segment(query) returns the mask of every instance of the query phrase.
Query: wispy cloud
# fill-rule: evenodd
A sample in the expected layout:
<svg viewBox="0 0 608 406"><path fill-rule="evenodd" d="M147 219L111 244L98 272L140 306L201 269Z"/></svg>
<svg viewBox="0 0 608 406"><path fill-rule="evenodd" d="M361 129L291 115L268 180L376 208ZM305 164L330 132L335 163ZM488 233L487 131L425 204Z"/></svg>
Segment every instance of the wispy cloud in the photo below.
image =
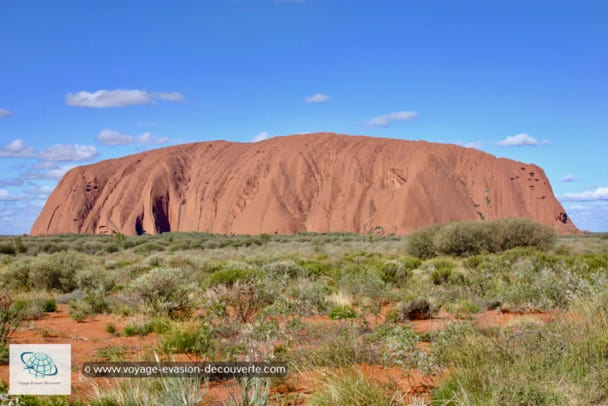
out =
<svg viewBox="0 0 608 406"><path fill-rule="evenodd" d="M412 111L402 111L400 112L396 112L375 117L370 120L368 124L372 126L385 127L389 127L393 121L404 121L412 119L418 115Z"/></svg>
<svg viewBox="0 0 608 406"><path fill-rule="evenodd" d="M66 144L56 144L41 152L38 156L42 161L60 161L64 162L69 161L86 161L95 158L98 154L97 147L90 145Z"/></svg>
<svg viewBox="0 0 608 406"><path fill-rule="evenodd" d="M22 139L15 139L9 144L0 147L0 157L13 158L30 158L35 156L35 151L34 147L27 146Z"/></svg>
<svg viewBox="0 0 608 406"><path fill-rule="evenodd" d="M20 186L24 184L24 182L32 180L58 180L70 170L77 165L67 164L62 165L52 162L43 162L34 165L21 173L17 177L0 179L0 187L13 186Z"/></svg>
<svg viewBox="0 0 608 406"><path fill-rule="evenodd" d="M581 179L575 177L571 174L568 174L559 180L562 182L564 182L566 183L580 181Z"/></svg>
<svg viewBox="0 0 608 406"><path fill-rule="evenodd" d="M481 141L477 141L467 142L457 141L456 144L467 148L471 148L480 150L483 149L483 144Z"/></svg>
<svg viewBox="0 0 608 406"><path fill-rule="evenodd" d="M0 189L0 201L16 201L23 200L23 196L17 195L12 194L7 191L3 189Z"/></svg>
<svg viewBox="0 0 608 406"><path fill-rule="evenodd" d="M143 90L132 90L119 89L115 90L99 90L95 92L82 91L75 93L67 93L65 101L68 106L95 108L107 108L124 107L138 105L144 105L155 104L157 100L161 100L174 102L185 101L184 96L178 92L150 92Z"/></svg>
<svg viewBox="0 0 608 406"><path fill-rule="evenodd" d="M566 201L608 201L608 187L597 187L595 190L579 192L577 193L567 193L561 196L561 200Z"/></svg>
<svg viewBox="0 0 608 406"><path fill-rule="evenodd" d="M266 131L264 131L253 137L251 142L259 142L265 140L269 138L269 133Z"/></svg>
<svg viewBox="0 0 608 406"><path fill-rule="evenodd" d="M6 117L11 115L14 114L10 111L6 109L0 108L0 118Z"/></svg>
<svg viewBox="0 0 608 406"><path fill-rule="evenodd" d="M526 133L520 133L513 136L508 136L503 140L497 142L496 145L501 147L526 146L540 146L548 144L549 142L545 140L543 141L539 141Z"/></svg>
<svg viewBox="0 0 608 406"><path fill-rule="evenodd" d="M601 201L592 201L578 202L574 204L565 204L565 207L570 217L579 229L584 230L588 230L594 232L604 232L608 230L608 201L605 200Z"/></svg>
<svg viewBox="0 0 608 406"><path fill-rule="evenodd" d="M324 103L329 101L330 100L330 96L325 94L319 93L317 93L312 96L306 98L305 101L308 103Z"/></svg>
<svg viewBox="0 0 608 406"><path fill-rule="evenodd" d="M159 145L168 143L171 138L164 136L158 136L148 132L138 135L132 135L124 134L114 130L104 129L97 135L96 139L104 145L111 146L132 144L151 145Z"/></svg>

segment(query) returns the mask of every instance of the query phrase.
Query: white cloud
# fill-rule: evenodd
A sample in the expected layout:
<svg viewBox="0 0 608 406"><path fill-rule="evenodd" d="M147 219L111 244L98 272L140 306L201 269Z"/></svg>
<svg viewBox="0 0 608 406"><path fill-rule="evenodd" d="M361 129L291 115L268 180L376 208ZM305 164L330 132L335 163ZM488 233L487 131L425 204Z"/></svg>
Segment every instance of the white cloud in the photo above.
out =
<svg viewBox="0 0 608 406"><path fill-rule="evenodd" d="M98 154L97 147L89 145L67 144L56 144L43 151L39 154L39 158L45 161L85 161L96 157Z"/></svg>
<svg viewBox="0 0 608 406"><path fill-rule="evenodd" d="M132 144L155 145L165 144L169 142L171 138L164 136L158 136L148 132L138 135L133 136L133 135L124 134L114 130L104 129L97 135L96 139L104 145L111 146Z"/></svg>
<svg viewBox="0 0 608 406"><path fill-rule="evenodd" d="M13 113L11 111L1 108L0 109L0 118L6 117L12 115Z"/></svg>
<svg viewBox="0 0 608 406"><path fill-rule="evenodd" d="M474 141L465 143L460 141L457 141L456 144L467 148L471 148L480 150L483 149L483 143L480 141Z"/></svg>
<svg viewBox="0 0 608 406"><path fill-rule="evenodd" d="M28 182L30 183L30 187L27 189L23 190L26 194L34 197L47 199L46 198L54 189L53 187L46 185L37 185L32 182Z"/></svg>
<svg viewBox="0 0 608 406"><path fill-rule="evenodd" d="M22 173L19 177L21 184L25 180L34 180L39 179L54 180L58 180L64 176L68 171L77 165L57 165L50 167L45 168L41 170L30 170Z"/></svg>
<svg viewBox="0 0 608 406"><path fill-rule="evenodd" d="M549 142L545 140L543 141L539 141L526 133L522 133L512 136L508 136L503 140L497 142L496 145L504 147L521 146L539 146L548 144Z"/></svg>
<svg viewBox="0 0 608 406"><path fill-rule="evenodd" d="M392 121L404 121L409 120L417 116L416 112L408 111L400 111L402 112L397 112L375 117L367 123L372 126L385 127L389 127Z"/></svg>
<svg viewBox="0 0 608 406"><path fill-rule="evenodd" d="M0 157L21 158L29 158L35 156L35 151L33 147L25 145L22 139L14 139L11 143L0 148Z"/></svg>
<svg viewBox="0 0 608 406"><path fill-rule="evenodd" d="M114 130L104 129L97 135L96 139L104 145L111 146L129 144L133 142L133 136L124 134Z"/></svg>
<svg viewBox="0 0 608 406"><path fill-rule="evenodd" d="M577 178L570 174L565 175L560 181L563 182L567 182L565 183L573 182L581 180Z"/></svg>
<svg viewBox="0 0 608 406"><path fill-rule="evenodd" d="M583 202L566 207L569 216L577 227L582 230L588 230L594 232L608 232L608 201L599 201Z"/></svg>
<svg viewBox="0 0 608 406"><path fill-rule="evenodd" d="M18 195L12 194L7 191L3 189L0 189L0 201L7 202L14 201L18 201L31 199L30 197L22 195Z"/></svg>
<svg viewBox="0 0 608 406"><path fill-rule="evenodd" d="M156 145L165 144L169 142L171 138L164 136L156 136L149 132L147 132L135 137L137 143L144 145Z"/></svg>
<svg viewBox="0 0 608 406"><path fill-rule="evenodd" d="M597 187L595 190L576 193L567 193L561 196L561 200L568 201L597 201L604 200L608 201L608 187Z"/></svg>
<svg viewBox="0 0 608 406"><path fill-rule="evenodd" d="M164 93L153 93L153 98L159 99L160 100L176 102L181 102L186 101L184 97L181 93L177 92L166 92Z"/></svg>
<svg viewBox="0 0 608 406"><path fill-rule="evenodd" d="M321 93L317 93L312 96L306 98L305 101L308 103L324 103L329 101L330 100L330 96Z"/></svg>
<svg viewBox="0 0 608 406"><path fill-rule="evenodd" d="M156 93L140 90L132 90L119 89L115 90L99 90L95 92L81 91L77 93L67 93L65 103L70 106L94 108L103 108L122 107L138 105L155 104L156 100L173 101L184 101L183 95L178 92Z"/></svg>
<svg viewBox="0 0 608 406"><path fill-rule="evenodd" d="M29 179L54 179L58 180L64 176L69 170L73 169L77 165L63 165L58 167L50 169L43 173L37 174L30 174Z"/></svg>
<svg viewBox="0 0 608 406"><path fill-rule="evenodd" d="M265 140L267 140L269 137L269 133L266 131L264 131L254 137L253 138L251 142L259 142Z"/></svg>

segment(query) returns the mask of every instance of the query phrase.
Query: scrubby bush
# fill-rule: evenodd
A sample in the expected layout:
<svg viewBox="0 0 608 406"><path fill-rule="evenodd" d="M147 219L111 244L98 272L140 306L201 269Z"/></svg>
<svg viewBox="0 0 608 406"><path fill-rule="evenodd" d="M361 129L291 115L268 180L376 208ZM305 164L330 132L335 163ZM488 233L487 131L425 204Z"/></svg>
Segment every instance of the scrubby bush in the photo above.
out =
<svg viewBox="0 0 608 406"><path fill-rule="evenodd" d="M412 273L412 269L408 266L407 266L402 262L395 260L390 260L381 262L378 267L381 273L382 280L387 283L390 283L399 286L403 286L407 280L411 277ZM416 260L420 262L422 261Z"/></svg>
<svg viewBox="0 0 608 406"><path fill-rule="evenodd" d="M454 222L440 228L434 238L434 244L437 254L443 255L466 256L474 255L486 252L495 252L494 242L490 227L486 223L476 222Z"/></svg>
<svg viewBox="0 0 608 406"><path fill-rule="evenodd" d="M451 260L437 259L430 263L432 270L430 274L430 279L435 285L439 285L447 283L452 275L454 268L454 264Z"/></svg>
<svg viewBox="0 0 608 406"><path fill-rule="evenodd" d="M29 280L32 286L39 288L50 290L57 290L63 292L69 292L73 290L78 286L76 276L78 272L91 264L89 260L85 255L73 251L69 251L64 253L40 254L32 261L29 273Z"/></svg>
<svg viewBox="0 0 608 406"><path fill-rule="evenodd" d="M162 317L155 317L150 320L146 322L136 322L128 324L124 329L124 335L127 336L144 336L153 332L160 334L167 332L171 327L171 322L168 318Z"/></svg>
<svg viewBox="0 0 608 406"><path fill-rule="evenodd" d="M92 318L96 314L91 304L83 300L73 301L69 303L69 314L71 318L78 322L82 322L89 318Z"/></svg>
<svg viewBox="0 0 608 406"><path fill-rule="evenodd" d="M549 249L556 240L556 233L551 227L539 224L524 218L506 218L495 220L491 222L453 222L443 226L437 225L421 229L411 234L408 238L406 248L408 253L422 259L427 259L439 255L469 256L485 253L496 253L516 247L531 247L541 250Z"/></svg>
<svg viewBox="0 0 608 406"><path fill-rule="evenodd" d="M524 218L505 218L492 221L489 225L491 233L494 237L497 251L502 251L517 247L533 247L540 250L544 250L548 249L553 245L557 238L555 231L549 226L539 224L531 220Z"/></svg>
<svg viewBox="0 0 608 406"><path fill-rule="evenodd" d="M263 268L263 271L268 274L273 275L282 275L287 277L292 278L303 275L304 271L303 267L292 261L277 261L266 264Z"/></svg>
<svg viewBox="0 0 608 406"><path fill-rule="evenodd" d="M108 292L116 285L117 275L116 273L105 269L100 265L96 265L94 266L88 266L78 271L76 275L76 282L79 289L86 290L101 290L104 292Z"/></svg>
<svg viewBox="0 0 608 406"><path fill-rule="evenodd" d="M138 293L142 301L152 313L170 315L176 312L188 310L190 306L190 301L188 295L188 285L187 287L188 275L182 269L176 268L156 268L134 280L131 284L131 288Z"/></svg>
<svg viewBox="0 0 608 406"><path fill-rule="evenodd" d="M53 298L48 298L43 301L43 302L41 306L42 311L47 313L51 312L55 312L57 309L56 300Z"/></svg>
<svg viewBox="0 0 608 406"><path fill-rule="evenodd" d="M228 286L232 286L239 281L245 281L253 279L259 274L251 269L222 269L211 274L208 279L210 287L221 284Z"/></svg>
<svg viewBox="0 0 608 406"><path fill-rule="evenodd" d="M418 320L422 320L431 318L432 314L431 304L426 299L422 298L417 298L404 303L400 303L397 307L397 317L398 321Z"/></svg>
<svg viewBox="0 0 608 406"><path fill-rule="evenodd" d="M11 263L5 268L0 271L0 286L5 286L12 289L30 289L32 286L30 282L30 272L32 260L31 258L23 258Z"/></svg>
<svg viewBox="0 0 608 406"><path fill-rule="evenodd" d="M371 268L358 266L352 266L344 269L338 282L339 288L354 296L360 297L379 298L384 294L385 288L385 284L379 271Z"/></svg>
<svg viewBox="0 0 608 406"><path fill-rule="evenodd" d="M161 344L162 349L169 354L181 353L206 354L213 346L213 333L210 327L205 324L199 326L185 325L175 326L164 334Z"/></svg>
<svg viewBox="0 0 608 406"><path fill-rule="evenodd" d="M356 318L356 313L352 306L346 305L335 305L331 310L329 314L329 318L333 320L340 319Z"/></svg>
<svg viewBox="0 0 608 406"><path fill-rule="evenodd" d="M326 297L335 290L328 285L328 281L324 278L320 278L316 280L312 281L306 278L302 278L293 283L288 285L285 292L289 299L291 311L296 314L301 315L317 314L326 310L327 304Z"/></svg>
<svg viewBox="0 0 608 406"><path fill-rule="evenodd" d="M428 259L436 256L437 252L434 241L436 234L442 228L438 225L434 225L420 229L410 234L407 239L406 248L407 253L416 257L423 259Z"/></svg>

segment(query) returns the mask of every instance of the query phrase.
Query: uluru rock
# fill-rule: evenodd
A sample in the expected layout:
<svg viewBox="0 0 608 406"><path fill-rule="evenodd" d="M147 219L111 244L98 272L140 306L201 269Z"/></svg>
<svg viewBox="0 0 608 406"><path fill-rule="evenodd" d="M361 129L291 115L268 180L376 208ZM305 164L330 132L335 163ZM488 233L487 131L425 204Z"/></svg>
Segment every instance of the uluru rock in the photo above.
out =
<svg viewBox="0 0 608 406"><path fill-rule="evenodd" d="M321 133L270 138L260 143L202 142L168 147L74 168L62 178L44 206L31 231L33 235L69 233L95 233L154 234L171 231L190 231L243 234L346 231L359 233L376 232L405 234L431 224L467 220L491 220L503 217L525 217L550 226L563 233L578 231L554 195L544 171L537 166L496 157L478 150L446 144Z"/></svg>

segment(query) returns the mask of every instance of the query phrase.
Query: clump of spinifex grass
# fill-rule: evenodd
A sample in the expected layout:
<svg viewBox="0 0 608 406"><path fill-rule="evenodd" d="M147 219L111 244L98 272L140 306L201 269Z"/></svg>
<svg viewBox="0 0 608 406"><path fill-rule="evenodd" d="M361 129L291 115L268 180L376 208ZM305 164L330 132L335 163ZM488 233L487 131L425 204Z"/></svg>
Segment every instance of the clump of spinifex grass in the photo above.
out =
<svg viewBox="0 0 608 406"><path fill-rule="evenodd" d="M436 339L434 350L438 360L443 360L450 369L451 375L433 394L433 404L442 405L474 404L493 405L583 405L600 404L608 398L608 299L604 296L579 299L573 307L573 317L550 323L523 323L500 329L481 331L471 328L451 328Z"/></svg>
<svg viewBox="0 0 608 406"><path fill-rule="evenodd" d="M381 406L403 404L404 395L398 389L395 384L381 384L354 369L350 369L334 371L329 370L321 372L320 380L323 384L320 390L313 393L309 399L309 405L314 406Z"/></svg>

